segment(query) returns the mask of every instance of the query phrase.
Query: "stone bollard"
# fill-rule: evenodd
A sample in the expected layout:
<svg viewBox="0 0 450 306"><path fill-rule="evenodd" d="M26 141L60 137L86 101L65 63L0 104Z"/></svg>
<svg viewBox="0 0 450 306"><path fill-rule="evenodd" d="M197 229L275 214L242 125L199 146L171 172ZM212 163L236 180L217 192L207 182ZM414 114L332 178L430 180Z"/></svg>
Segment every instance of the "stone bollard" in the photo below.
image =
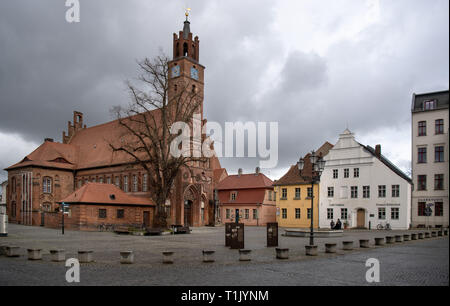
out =
<svg viewBox="0 0 450 306"><path fill-rule="evenodd" d="M391 236L386 236L386 243L389 244L393 244L395 241L395 237Z"/></svg>
<svg viewBox="0 0 450 306"><path fill-rule="evenodd" d="M429 232L425 232L424 235L425 238L431 238L431 233Z"/></svg>
<svg viewBox="0 0 450 306"><path fill-rule="evenodd" d="M380 246L385 245L385 238L375 238L375 244L376 246Z"/></svg>
<svg viewBox="0 0 450 306"><path fill-rule="evenodd" d="M424 239L424 233L418 233L418 239Z"/></svg>
<svg viewBox="0 0 450 306"><path fill-rule="evenodd" d="M442 231L438 231L437 233L439 237L442 237L443 236L443 232Z"/></svg>
<svg viewBox="0 0 450 306"><path fill-rule="evenodd" d="M289 249L287 248L276 248L276 258L279 259L288 259L289 257Z"/></svg>
<svg viewBox="0 0 450 306"><path fill-rule="evenodd" d="M18 257L20 256L19 251L20 248L17 246L6 246L6 256L9 257Z"/></svg>
<svg viewBox="0 0 450 306"><path fill-rule="evenodd" d="M120 254L121 260L120 258L120 263L123 264L133 264L134 262L134 255L133 251L121 251Z"/></svg>
<svg viewBox="0 0 450 306"><path fill-rule="evenodd" d="M306 245L305 248L305 254L308 256L317 256L318 254L318 250L317 245Z"/></svg>
<svg viewBox="0 0 450 306"><path fill-rule="evenodd" d="M6 247L8 246L4 245L0 245L0 256L6 255Z"/></svg>
<svg viewBox="0 0 450 306"><path fill-rule="evenodd" d="M370 248L369 241L370 240L361 239L363 240L359 240L360 244L360 248Z"/></svg>
<svg viewBox="0 0 450 306"><path fill-rule="evenodd" d="M207 251L203 250L202 253L203 251L203 262L206 263L211 263L215 261L214 257L215 253L215 251Z"/></svg>
<svg viewBox="0 0 450 306"><path fill-rule="evenodd" d="M162 252L163 258L163 264L172 264L174 263L173 256L174 252L168 251L164 251L166 252Z"/></svg>
<svg viewBox="0 0 450 306"><path fill-rule="evenodd" d="M411 240L417 240L418 238L418 234L416 233L412 233L411 236Z"/></svg>
<svg viewBox="0 0 450 306"><path fill-rule="evenodd" d="M343 250L353 250L353 241L344 241L342 242L343 244Z"/></svg>
<svg viewBox="0 0 450 306"><path fill-rule="evenodd" d="M42 258L42 249L32 248L31 249L27 249L28 253L28 260L41 260Z"/></svg>
<svg viewBox="0 0 450 306"><path fill-rule="evenodd" d="M403 240L406 241L410 241L411 239L411 235L409 234L404 234L403 236Z"/></svg>
<svg viewBox="0 0 450 306"><path fill-rule="evenodd" d="M336 253L337 251L337 244L335 243L329 243L325 244L325 252L328 253Z"/></svg>
<svg viewBox="0 0 450 306"><path fill-rule="evenodd" d="M395 241L398 242L403 242L403 236L401 235L396 235L395 237Z"/></svg>
<svg viewBox="0 0 450 306"><path fill-rule="evenodd" d="M432 231L431 234L432 237L437 237L437 232L436 231Z"/></svg>
<svg viewBox="0 0 450 306"><path fill-rule="evenodd" d="M240 249L239 252L239 261L251 261L251 250Z"/></svg>
<svg viewBox="0 0 450 306"><path fill-rule="evenodd" d="M93 261L93 251L91 250L81 250L83 251L78 251L78 259L80 263L89 263Z"/></svg>
<svg viewBox="0 0 450 306"><path fill-rule="evenodd" d="M66 260L66 256L65 251L64 249L52 249L54 250L50 250L51 257L51 261L56 262L61 262Z"/></svg>

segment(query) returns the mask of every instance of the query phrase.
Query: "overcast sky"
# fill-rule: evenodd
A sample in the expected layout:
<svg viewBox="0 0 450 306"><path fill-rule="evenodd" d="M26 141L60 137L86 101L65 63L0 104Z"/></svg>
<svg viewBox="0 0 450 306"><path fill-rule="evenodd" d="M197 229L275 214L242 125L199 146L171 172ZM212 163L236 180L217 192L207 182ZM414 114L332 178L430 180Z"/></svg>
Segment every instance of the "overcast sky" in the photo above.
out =
<svg viewBox="0 0 450 306"><path fill-rule="evenodd" d="M328 141L335 144L339 134L348 126L356 135L358 141L367 145L381 144L383 153L402 169L407 171L411 159L410 110L412 94L449 89L449 0L331 0L271 1L267 0L209 1L80 0L81 10L80 23L66 23L64 0L0 0L0 169L19 161L49 137L60 140L74 109L83 112L86 125L91 126L112 120L110 109L117 105L125 105L130 101L123 82L137 76L136 60L157 55L162 50L171 56L173 33L183 29L184 7L191 7L191 31L200 38L200 63L205 66L205 114L209 121L279 121L279 162L277 168L263 171L276 180L302 155ZM239 167L251 172L258 164L256 159L222 159L229 173L235 173ZM0 171L0 180L6 179L6 171Z"/></svg>

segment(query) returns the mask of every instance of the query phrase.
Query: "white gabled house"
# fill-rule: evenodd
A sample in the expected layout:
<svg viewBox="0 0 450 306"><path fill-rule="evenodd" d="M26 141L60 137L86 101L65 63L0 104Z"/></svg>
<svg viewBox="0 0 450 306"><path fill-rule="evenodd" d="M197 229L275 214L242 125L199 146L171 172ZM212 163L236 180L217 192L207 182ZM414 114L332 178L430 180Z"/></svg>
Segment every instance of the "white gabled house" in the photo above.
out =
<svg viewBox="0 0 450 306"><path fill-rule="evenodd" d="M336 223L337 219L341 220L342 224L347 223L349 228L367 228L376 229L379 223L385 227L388 222L392 229L409 229L411 222L411 191L412 183L411 179L381 154L381 146L377 145L375 149L369 146L364 146L356 141L353 133L346 129L339 137L338 141L324 158L326 162L324 170L321 177L320 188L319 223L320 228L329 228L332 220Z"/></svg>

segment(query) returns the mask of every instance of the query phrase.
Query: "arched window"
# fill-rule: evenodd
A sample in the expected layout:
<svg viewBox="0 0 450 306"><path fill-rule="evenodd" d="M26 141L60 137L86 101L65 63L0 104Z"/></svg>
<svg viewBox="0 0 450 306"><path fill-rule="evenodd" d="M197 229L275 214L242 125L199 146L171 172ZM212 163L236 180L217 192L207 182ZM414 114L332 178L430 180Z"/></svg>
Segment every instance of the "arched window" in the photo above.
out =
<svg viewBox="0 0 450 306"><path fill-rule="evenodd" d="M14 218L16 217L16 202L14 201L12 201L11 208L11 217Z"/></svg>
<svg viewBox="0 0 450 306"><path fill-rule="evenodd" d="M52 179L49 177L44 177L43 180L43 193L51 193L52 191Z"/></svg>
<svg viewBox="0 0 450 306"><path fill-rule="evenodd" d="M187 56L188 54L188 45L189 44L185 43L183 45L183 56Z"/></svg>

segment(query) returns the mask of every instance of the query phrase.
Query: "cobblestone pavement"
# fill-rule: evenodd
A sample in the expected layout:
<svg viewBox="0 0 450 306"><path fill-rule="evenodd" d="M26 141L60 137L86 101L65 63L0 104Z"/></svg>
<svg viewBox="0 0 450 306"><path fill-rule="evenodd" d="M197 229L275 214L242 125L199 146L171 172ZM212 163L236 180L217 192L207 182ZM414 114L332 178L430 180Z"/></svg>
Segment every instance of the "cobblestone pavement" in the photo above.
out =
<svg viewBox="0 0 450 306"><path fill-rule="evenodd" d="M224 227L197 228L189 235L161 236L122 236L111 233L66 231L64 237L58 230L9 224L9 236L0 238L0 244L18 245L23 256L16 258L0 257L0 285L66 285L64 276L67 269L64 264L50 262L49 249L54 248L62 248L67 250L67 257L77 257L77 250L88 249L93 250L95 263L81 265L81 285L277 285L366 285L365 276L366 270L365 263L368 258L378 258L381 266L381 285L448 285L449 256L448 237L398 243L393 246L374 247L374 238L402 234L407 231L346 231L344 237L315 239L319 249L319 256L313 258L304 256L304 247L308 242L308 238L280 237L280 247L290 248L290 259L286 261L275 260L275 249L265 247L265 228L247 227L245 230L246 248L252 250L252 263L242 263L238 261L238 251L224 247ZM340 246L341 241L353 240L357 246L359 239L370 239L371 248L364 250L357 248L353 251L338 250L338 254L324 254L324 242L336 242ZM119 260L119 251L133 250L135 254L135 265L120 265ZM30 262L26 258L26 248L38 247L43 249L43 260ZM216 262L211 264L201 263L203 249L216 250ZM174 265L163 265L161 251L169 250L175 252Z"/></svg>

